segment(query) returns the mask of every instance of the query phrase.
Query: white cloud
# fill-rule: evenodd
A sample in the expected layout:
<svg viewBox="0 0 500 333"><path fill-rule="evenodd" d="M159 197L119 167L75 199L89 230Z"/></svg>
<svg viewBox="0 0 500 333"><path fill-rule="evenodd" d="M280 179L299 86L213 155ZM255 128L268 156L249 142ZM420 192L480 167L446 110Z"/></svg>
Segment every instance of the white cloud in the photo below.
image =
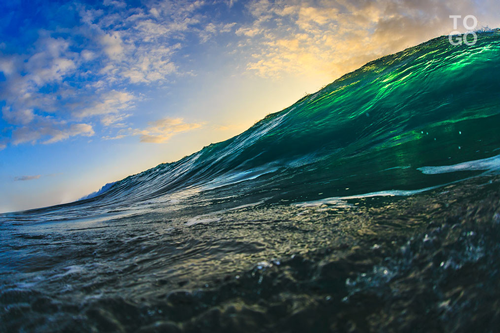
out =
<svg viewBox="0 0 500 333"><path fill-rule="evenodd" d="M103 3L106 6L113 6L119 8L124 8L128 5L126 3L122 1L112 0L104 0Z"/></svg>
<svg viewBox="0 0 500 333"><path fill-rule="evenodd" d="M80 54L81 58L85 60L86 61L90 61L96 58L96 54L94 52L87 50L83 50Z"/></svg>
<svg viewBox="0 0 500 333"><path fill-rule="evenodd" d="M112 32L111 34L105 34L99 37L99 41L102 45L106 54L110 59L115 60L122 60L124 50L123 46L123 42L121 38L120 33L116 32Z"/></svg>
<svg viewBox="0 0 500 333"><path fill-rule="evenodd" d="M62 129L51 129L50 135L52 137L42 143L47 144L54 143L60 141L65 140L71 137L80 135L89 137L95 134L93 129L91 125L87 124L73 124L68 127L70 128Z"/></svg>
<svg viewBox="0 0 500 333"><path fill-rule="evenodd" d="M151 8L150 11L151 15L156 18L159 18L160 15L157 9L155 8Z"/></svg>
<svg viewBox="0 0 500 333"><path fill-rule="evenodd" d="M12 111L10 107L3 107L2 110L3 119L7 121L8 123L16 125L25 125L31 122L34 118L33 110L31 109L22 109L14 111Z"/></svg>
<svg viewBox="0 0 500 333"><path fill-rule="evenodd" d="M106 125L110 125L116 122L124 119L124 115L120 114L123 111L131 108L134 104L134 95L127 92L113 90L103 94L91 103L91 105L79 110L74 111L74 115L78 118L83 118L95 116L102 116L101 121Z"/></svg>
<svg viewBox="0 0 500 333"><path fill-rule="evenodd" d="M0 70L7 80L0 82L0 101L4 101L6 106L2 110L2 118L11 125L10 136L6 143L17 144L32 142L54 143L77 135L93 135L92 124L80 124L84 118L98 119L104 126L123 127L137 99L134 95L124 91L127 84L135 85L167 82L170 78L182 73L173 58L184 45L187 34L200 35L199 25L208 18L197 11L205 5L205 1L148 1L145 8L135 8L117 0L105 0L106 11L82 4L75 6L82 20L74 28L57 31L39 30L40 37L33 48L27 48L26 54L0 55ZM202 38L206 41L221 32L230 32L234 24L218 24L212 25L204 23L208 34ZM7 46L2 43L2 53Z"/></svg>
<svg viewBox="0 0 500 333"><path fill-rule="evenodd" d="M126 137L128 135L120 134L119 135L113 136L103 136L102 139L105 140L116 140L121 139Z"/></svg>
<svg viewBox="0 0 500 333"><path fill-rule="evenodd" d="M230 8L233 7L234 3L235 3L239 0L226 0L226 2L229 8L230 6Z"/></svg>
<svg viewBox="0 0 500 333"><path fill-rule="evenodd" d="M3 72L5 76L6 75L11 75L15 70L15 66L14 59L9 57L1 57L0 55L0 72Z"/></svg>
<svg viewBox="0 0 500 333"><path fill-rule="evenodd" d="M224 24L220 30L220 32L225 33L230 32L232 29L237 23L235 22L231 23Z"/></svg>
<svg viewBox="0 0 500 333"><path fill-rule="evenodd" d="M69 125L64 122L59 122L46 118L39 120L34 124L17 128L12 132L12 144L16 145L24 143L30 143L34 144L40 141L45 144L55 143L75 136L93 136L94 132L92 126L88 124L73 124Z"/></svg>
<svg viewBox="0 0 500 333"><path fill-rule="evenodd" d="M57 39L49 37L40 39L37 43L38 52L31 56L26 63L23 69L28 72L26 80L28 83L33 82L38 88L48 83L55 82L60 82L62 78L73 72L76 68L76 65L74 61L77 55L68 51L69 46L69 42L60 38Z"/></svg>
<svg viewBox="0 0 500 333"><path fill-rule="evenodd" d="M249 37L253 37L257 35L262 33L264 30L259 27L242 27L238 29L237 28L236 34L242 36L240 35L244 35Z"/></svg>
<svg viewBox="0 0 500 333"><path fill-rule="evenodd" d="M222 33L228 33L232 31L232 28L237 24L233 22L234 23L221 24L223 23L219 24L210 23L206 25L204 29L199 32L199 37L201 42L204 43L206 42L215 36L216 36Z"/></svg>

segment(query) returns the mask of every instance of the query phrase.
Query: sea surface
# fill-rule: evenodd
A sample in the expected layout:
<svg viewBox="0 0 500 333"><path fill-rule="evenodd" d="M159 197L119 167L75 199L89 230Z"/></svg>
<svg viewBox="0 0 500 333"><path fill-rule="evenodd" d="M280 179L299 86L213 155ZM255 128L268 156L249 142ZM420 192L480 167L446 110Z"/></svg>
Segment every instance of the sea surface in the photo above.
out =
<svg viewBox="0 0 500 333"><path fill-rule="evenodd" d="M452 46L445 36L372 62L305 97L288 108L272 114L234 138L207 147L179 161L161 165L108 186L89 198L61 206L0 215L0 332L497 332L500 324L500 34L498 30L481 32L475 45Z"/></svg>

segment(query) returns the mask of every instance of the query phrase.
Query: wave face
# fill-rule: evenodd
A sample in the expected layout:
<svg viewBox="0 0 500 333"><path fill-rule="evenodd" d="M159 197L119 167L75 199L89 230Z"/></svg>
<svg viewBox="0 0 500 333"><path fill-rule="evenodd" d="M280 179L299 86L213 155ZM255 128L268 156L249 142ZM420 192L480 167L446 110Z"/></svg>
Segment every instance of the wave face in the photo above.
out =
<svg viewBox="0 0 500 333"><path fill-rule="evenodd" d="M0 331L238 332L371 331L408 331L417 326L423 331L495 331L498 326L500 254L500 208L498 196L500 189L500 31L482 32L474 46L452 46L445 36L370 63L279 112L270 115L237 137L209 146L177 162L161 165L113 184L91 197L69 204L0 216Z"/></svg>
<svg viewBox="0 0 500 333"><path fill-rule="evenodd" d="M433 177L422 173L419 168L434 166L444 166L491 157L498 153L500 114L499 106L500 94L500 45L498 32L482 33L477 45L470 47L452 47L446 38L439 38L421 45L370 63L358 70L343 77L316 93L305 97L287 109L270 115L243 133L227 141L211 145L198 152L175 163L166 164L120 181L98 200L107 202L112 201L133 203L153 199L188 188L197 188L204 191L252 180L253 186L244 193L252 196L255 188L261 193L266 192L274 200L315 200L321 192L323 197L348 195L395 189L417 189L445 183L472 175L466 172Z"/></svg>

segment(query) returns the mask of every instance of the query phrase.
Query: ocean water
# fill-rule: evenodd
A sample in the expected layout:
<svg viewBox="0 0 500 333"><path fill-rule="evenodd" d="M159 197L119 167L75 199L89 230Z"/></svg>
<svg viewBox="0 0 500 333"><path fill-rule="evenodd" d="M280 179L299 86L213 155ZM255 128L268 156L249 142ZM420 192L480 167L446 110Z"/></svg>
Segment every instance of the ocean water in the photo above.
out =
<svg viewBox="0 0 500 333"><path fill-rule="evenodd" d="M267 117L242 134L224 142L211 145L175 163L161 165L113 184L93 197L70 204L0 215L0 332L252 332L496 332L500 323L500 31L481 32L475 46L452 46L445 36L370 63L282 110Z"/></svg>

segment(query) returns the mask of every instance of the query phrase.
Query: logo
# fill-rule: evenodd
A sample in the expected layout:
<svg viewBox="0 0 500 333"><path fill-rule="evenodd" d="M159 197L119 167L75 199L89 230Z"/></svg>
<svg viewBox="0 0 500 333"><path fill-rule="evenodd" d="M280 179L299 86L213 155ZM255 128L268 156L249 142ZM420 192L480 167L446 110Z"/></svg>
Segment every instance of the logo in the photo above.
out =
<svg viewBox="0 0 500 333"><path fill-rule="evenodd" d="M476 44L477 40L477 34L475 31L478 25L478 21L476 17L472 15L465 16L462 20L462 15L451 15L449 16L453 21L453 27L454 31L449 34L449 41L451 45L458 46L464 44L471 46ZM461 20L462 26L468 31L464 34L461 34L458 30L459 20Z"/></svg>

